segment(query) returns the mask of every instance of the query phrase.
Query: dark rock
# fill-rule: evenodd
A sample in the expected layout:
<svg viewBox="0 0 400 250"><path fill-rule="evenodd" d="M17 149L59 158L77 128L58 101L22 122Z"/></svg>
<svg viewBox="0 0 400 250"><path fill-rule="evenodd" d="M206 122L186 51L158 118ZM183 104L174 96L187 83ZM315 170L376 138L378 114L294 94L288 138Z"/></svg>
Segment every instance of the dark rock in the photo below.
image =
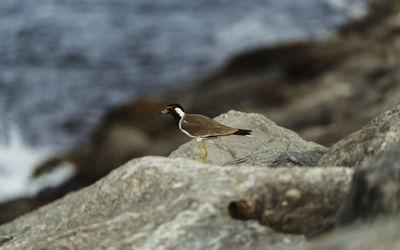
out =
<svg viewBox="0 0 400 250"><path fill-rule="evenodd" d="M0 204L0 224L6 223L19 216L37 208L44 204L36 199L32 198L18 198L16 199L11 200L1 203Z"/></svg>
<svg viewBox="0 0 400 250"><path fill-rule="evenodd" d="M321 156L323 152L313 151L302 152L288 151L284 151L262 150L264 151L257 152L244 157L223 163L222 166L254 166L277 167L305 166L317 166L318 160Z"/></svg>
<svg viewBox="0 0 400 250"><path fill-rule="evenodd" d="M0 246L6 242L13 239L13 237L8 235L0 235Z"/></svg>
<svg viewBox="0 0 400 250"><path fill-rule="evenodd" d="M281 233L286 232L309 235L324 230L332 225L334 214L347 189L353 170L346 168L256 168L220 167L186 159L175 159L159 157L145 157L131 161L90 186L56 201L0 227L0 235L8 235L14 238L2 244L2 249L40 249L45 248L58 249L63 248L84 249L105 248L124 249L128 248L143 249L208 249L212 248L227 249L298 249L304 242L304 236Z"/></svg>
<svg viewBox="0 0 400 250"><path fill-rule="evenodd" d="M355 173L352 182L350 190L338 213L337 220L337 225L342 225L351 223L357 220L368 220L375 219L384 215L396 215L400 210L400 140L390 145L386 151L380 153L363 164Z"/></svg>
<svg viewBox="0 0 400 250"><path fill-rule="evenodd" d="M275 176L280 180L286 179L281 183L275 185L273 181L265 186L265 191L258 192L257 195L246 195L241 199L230 203L229 207L229 211L232 217L237 219L246 220L252 219L257 220L262 224L272 228L278 231L297 234L302 234L308 237L313 237L332 228L334 224L334 216L340 203L343 198L343 191L346 192L348 177L343 177L350 173L345 169L341 168L333 168L329 169L329 174L320 168L313 168L315 169L305 168L303 172L300 168L287 169L289 175L280 172L280 176ZM269 174L274 175L276 171ZM324 198L324 202L319 202ZM283 171L282 168L277 171Z"/></svg>
<svg viewBox="0 0 400 250"><path fill-rule="evenodd" d="M349 135L332 146L327 153L320 158L318 165L325 166L352 166L350 167L358 166L372 157L382 152L386 151L388 146L392 143L400 140L400 105L397 105L375 118L360 130Z"/></svg>

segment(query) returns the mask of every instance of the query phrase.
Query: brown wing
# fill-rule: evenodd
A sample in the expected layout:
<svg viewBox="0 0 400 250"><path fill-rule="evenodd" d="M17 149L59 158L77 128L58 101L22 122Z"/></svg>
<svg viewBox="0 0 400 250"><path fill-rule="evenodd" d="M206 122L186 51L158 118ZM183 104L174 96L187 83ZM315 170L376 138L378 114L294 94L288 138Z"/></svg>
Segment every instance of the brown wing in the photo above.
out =
<svg viewBox="0 0 400 250"><path fill-rule="evenodd" d="M190 114L186 114L183 119L181 123L181 127L185 130L190 132L193 136L212 136L229 135L234 133L239 130L219 123L207 117L202 115Z"/></svg>

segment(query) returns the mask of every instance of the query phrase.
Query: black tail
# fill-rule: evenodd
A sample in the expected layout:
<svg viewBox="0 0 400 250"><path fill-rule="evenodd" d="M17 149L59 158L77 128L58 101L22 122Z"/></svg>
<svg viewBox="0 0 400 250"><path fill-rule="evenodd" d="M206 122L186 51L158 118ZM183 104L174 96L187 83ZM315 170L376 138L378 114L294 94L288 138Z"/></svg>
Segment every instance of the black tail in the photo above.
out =
<svg viewBox="0 0 400 250"><path fill-rule="evenodd" d="M237 129L239 130L234 133L236 135L251 135L249 134L253 131L251 130L241 129Z"/></svg>

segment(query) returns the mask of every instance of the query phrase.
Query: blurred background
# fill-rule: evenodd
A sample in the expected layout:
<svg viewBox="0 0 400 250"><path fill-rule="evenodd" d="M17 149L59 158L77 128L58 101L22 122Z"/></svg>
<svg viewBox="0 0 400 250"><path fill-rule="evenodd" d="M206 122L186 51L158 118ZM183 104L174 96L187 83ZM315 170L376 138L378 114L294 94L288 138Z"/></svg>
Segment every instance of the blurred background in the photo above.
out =
<svg viewBox="0 0 400 250"><path fill-rule="evenodd" d="M293 1L289 0L247 1L206 0L194 1L162 0L158 1L131 0L69 0L2 0L0 4L0 200L0 223L61 196L69 191L88 185L131 158L149 154L166 155L188 139L172 129L173 121L155 114L170 102L179 102L190 111L214 116L232 109L261 113L280 124L296 131L306 138L328 146L360 126L378 112L395 102L396 97L367 113L360 112L367 104L378 100L360 92L355 96L354 89L360 89L361 79L379 79L398 62L392 60L386 48L372 55L365 38L378 39L373 31L393 9L394 1L373 1L375 13L371 14L368 0L313 0ZM348 108L351 100L361 102L357 108ZM348 121L346 128L331 125ZM369 84L365 89L372 89L376 87ZM381 65L383 59L387 68L375 65ZM349 60L349 56L360 56Z"/></svg>

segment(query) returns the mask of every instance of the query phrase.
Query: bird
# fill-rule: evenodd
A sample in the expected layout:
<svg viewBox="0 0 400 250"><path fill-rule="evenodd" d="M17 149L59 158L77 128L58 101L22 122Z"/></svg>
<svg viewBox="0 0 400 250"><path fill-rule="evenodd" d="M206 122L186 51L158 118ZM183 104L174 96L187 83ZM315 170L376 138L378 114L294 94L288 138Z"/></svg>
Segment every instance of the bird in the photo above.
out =
<svg viewBox="0 0 400 250"><path fill-rule="evenodd" d="M217 122L210 118L199 114L186 114L183 107L180 104L174 103L169 105L159 113L161 114L171 114L174 118L176 124L181 131L188 136L196 139L200 152L200 162L205 163L208 153L204 140L209 138L216 137L232 135L250 135L253 130L233 128ZM204 149L204 153L203 154L202 145Z"/></svg>

